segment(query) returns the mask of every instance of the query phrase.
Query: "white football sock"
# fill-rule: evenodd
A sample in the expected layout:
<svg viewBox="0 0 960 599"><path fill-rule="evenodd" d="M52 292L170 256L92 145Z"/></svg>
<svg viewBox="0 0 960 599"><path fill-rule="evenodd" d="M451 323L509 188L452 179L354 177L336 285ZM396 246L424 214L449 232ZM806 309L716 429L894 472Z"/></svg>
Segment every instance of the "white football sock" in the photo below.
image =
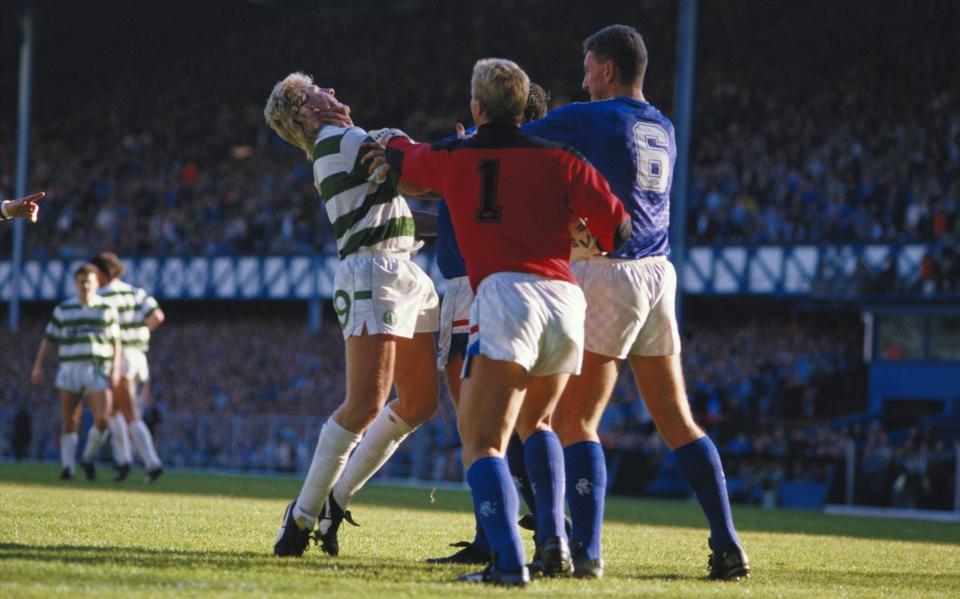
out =
<svg viewBox="0 0 960 599"><path fill-rule="evenodd" d="M345 429L335 422L331 416L322 428L311 464L296 504L294 516L298 523L305 528L312 529L317 519L322 505L325 501L332 487L343 470L350 453L360 440L361 436Z"/></svg>
<svg viewBox="0 0 960 599"><path fill-rule="evenodd" d="M333 488L333 495L336 502L341 508L345 509L350 500L363 486L388 460L407 436L414 430L393 411L390 406L386 406L367 430L356 450L350 458L342 475Z"/></svg>
<svg viewBox="0 0 960 599"><path fill-rule="evenodd" d="M85 446L82 455L82 462L87 463L92 462L100 448L107 439L109 432L105 430L101 431L94 426L91 426L88 432Z"/></svg>
<svg viewBox="0 0 960 599"><path fill-rule="evenodd" d="M60 437L60 445L61 459L63 467L68 469L71 473L75 472L76 453L79 439L77 431L72 433L62 433Z"/></svg>
<svg viewBox="0 0 960 599"><path fill-rule="evenodd" d="M162 463L159 458L154 445L151 433L141 418L129 424L132 438L138 453L143 461L145 466L148 471L155 470L162 467Z"/></svg>
<svg viewBox="0 0 960 599"><path fill-rule="evenodd" d="M120 465L124 464L130 465L133 460L129 433L126 420L122 414L116 414L109 422L111 449L115 464Z"/></svg>

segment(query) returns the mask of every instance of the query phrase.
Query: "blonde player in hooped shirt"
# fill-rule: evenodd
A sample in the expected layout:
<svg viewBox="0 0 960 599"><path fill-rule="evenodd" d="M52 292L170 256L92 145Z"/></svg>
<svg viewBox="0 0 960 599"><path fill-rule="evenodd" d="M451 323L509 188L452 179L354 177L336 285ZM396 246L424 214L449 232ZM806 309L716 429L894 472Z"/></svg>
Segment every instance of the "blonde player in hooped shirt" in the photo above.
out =
<svg viewBox="0 0 960 599"><path fill-rule="evenodd" d="M151 333L164 322L165 316L157 301L144 290L120 280L124 267L118 256L112 252L101 252L90 261L97 268L100 285L99 294L117 308L124 362L119 384L113 387L114 406L110 420L111 444L117 469L115 479L119 483L129 475L133 458L130 441L132 436L134 445L146 468L145 483L154 482L164 471L150 431L141 418L137 398L138 385L148 383L149 371L146 353L149 348Z"/></svg>
<svg viewBox="0 0 960 599"><path fill-rule="evenodd" d="M60 478L66 480L74 477L79 424L83 397L87 398L94 416L94 422L88 432L81 462L88 480L95 480L94 457L108 437L108 423L112 400L110 388L119 382L122 363L121 344L117 310L97 294L99 286L96 267L90 264L83 264L74 273L77 295L60 302L54 310L40 345L31 375L31 382L36 386L43 382L43 364L52 344L58 345L59 367L55 382L59 392L63 414L63 423L60 445L63 469Z"/></svg>
<svg viewBox="0 0 960 599"><path fill-rule="evenodd" d="M370 180L366 166L359 164L361 144L372 140L364 130L346 123L345 127L325 124L322 112L343 106L330 88L321 88L303 73L292 73L274 86L263 113L269 126L287 142L303 150L313 165L316 186L336 236L339 258L332 299L343 330L346 354L346 397L323 426L308 473L298 497L289 504L273 548L276 556L302 556L312 535L319 540L322 551L335 556L339 553L338 529L344 520L353 523L346 508L350 499L389 458L402 441L437 410L438 382L434 362L434 333L439 327L439 300L431 280L410 257L418 249L412 212L395 185ZM396 385L398 399L386 406L392 385Z"/></svg>

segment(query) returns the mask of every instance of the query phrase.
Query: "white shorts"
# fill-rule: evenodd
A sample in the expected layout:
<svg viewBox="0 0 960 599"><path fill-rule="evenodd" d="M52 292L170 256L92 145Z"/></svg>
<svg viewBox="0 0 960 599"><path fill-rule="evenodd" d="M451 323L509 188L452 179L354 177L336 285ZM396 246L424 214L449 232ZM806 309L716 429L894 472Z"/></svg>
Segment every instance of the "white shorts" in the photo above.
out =
<svg viewBox="0 0 960 599"><path fill-rule="evenodd" d="M605 356L623 359L628 355L655 356L673 355L680 352L680 339L675 309L677 279L674 267L664 256L636 259L612 259L600 256L572 263L572 268L587 300L585 346L588 351Z"/></svg>
<svg viewBox="0 0 960 599"><path fill-rule="evenodd" d="M441 303L439 333L439 343L437 365L440 370L444 369L448 364L453 335L469 333L469 325L470 309L474 298L468 277L464 276L454 278L449 280L447 290Z"/></svg>
<svg viewBox="0 0 960 599"><path fill-rule="evenodd" d="M435 332L439 327L439 299L431 279L410 257L410 253L361 251L340 261L335 278L333 304L342 328L344 338L365 334L387 334L407 338L413 337L414 333Z"/></svg>
<svg viewBox="0 0 960 599"><path fill-rule="evenodd" d="M122 378L138 382L147 382L149 379L149 369L146 354L138 348L130 347L123 347L123 363Z"/></svg>
<svg viewBox="0 0 960 599"><path fill-rule="evenodd" d="M109 364L83 361L75 362L60 362L54 385L59 389L82 395L87 393L107 390L111 387L108 375Z"/></svg>
<svg viewBox="0 0 960 599"><path fill-rule="evenodd" d="M525 368L531 376L544 376L560 373L579 374L583 351L585 301L583 294L578 285L527 273L496 273L485 278L480 285L470 311L470 335L467 359L464 366L463 377L469 376L470 357L480 354L492 359L516 362Z"/></svg>

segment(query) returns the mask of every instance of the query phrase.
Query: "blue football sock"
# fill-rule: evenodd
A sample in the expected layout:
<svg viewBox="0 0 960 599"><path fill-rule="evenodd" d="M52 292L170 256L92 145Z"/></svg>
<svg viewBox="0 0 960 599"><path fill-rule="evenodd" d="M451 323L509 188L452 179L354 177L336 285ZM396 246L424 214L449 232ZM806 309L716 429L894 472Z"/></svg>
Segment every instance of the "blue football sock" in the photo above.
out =
<svg viewBox="0 0 960 599"><path fill-rule="evenodd" d="M567 490L566 494L573 526L573 541L581 545L587 559L600 559L602 554L601 541L607 479L606 465L602 447L598 442L584 441L568 446L564 450Z"/></svg>
<svg viewBox="0 0 960 599"><path fill-rule="evenodd" d="M525 562L524 549L520 538L516 520L518 511L518 497L505 460L497 457L485 457L474 462L468 470L467 478L471 488L476 513L479 518L491 548L496 555L496 566L502 570L513 572L522 567Z"/></svg>
<svg viewBox="0 0 960 599"><path fill-rule="evenodd" d="M723 468L716 447L708 437L704 437L684 445L674 450L680 470L697 498L708 521L710 529L710 548L715 551L722 551L740 543L735 532Z"/></svg>
<svg viewBox="0 0 960 599"><path fill-rule="evenodd" d="M552 431L540 431L531 435L523 445L526 467L537 508L534 512L536 520L536 529L535 538L540 541L555 537L565 537L564 520L564 492L565 480L563 448L556 434Z"/></svg>
<svg viewBox="0 0 960 599"><path fill-rule="evenodd" d="M474 508L476 529L473 544L476 548L482 551L489 552L490 550L490 545L483 528L475 503Z"/></svg>
<svg viewBox="0 0 960 599"><path fill-rule="evenodd" d="M510 472L519 492L523 498L530 513L535 515L536 511L535 498L525 462L525 455L524 444L516 434L512 435L508 445L506 457L509 467Z"/></svg>

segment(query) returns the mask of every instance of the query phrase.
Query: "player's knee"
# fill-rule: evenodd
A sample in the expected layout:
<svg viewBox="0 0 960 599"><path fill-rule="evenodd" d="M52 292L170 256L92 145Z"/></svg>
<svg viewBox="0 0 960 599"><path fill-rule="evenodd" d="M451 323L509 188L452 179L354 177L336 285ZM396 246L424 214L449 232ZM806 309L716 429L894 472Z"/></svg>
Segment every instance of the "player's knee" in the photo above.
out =
<svg viewBox="0 0 960 599"><path fill-rule="evenodd" d="M551 430L551 426L547 418L524 418L522 413L516 423L515 429L521 440L525 442L527 438L537 432Z"/></svg>
<svg viewBox="0 0 960 599"><path fill-rule="evenodd" d="M381 406L371 402L358 402L345 404L336 414L336 420L346 429L357 432L365 430L374 420L379 414L382 409Z"/></svg>
<svg viewBox="0 0 960 599"><path fill-rule="evenodd" d="M436 396L432 396L432 398L424 398L415 402L410 401L406 402L399 401L390 408L407 423L410 427L416 427L429 420L435 415L438 407L438 402Z"/></svg>
<svg viewBox="0 0 960 599"><path fill-rule="evenodd" d="M426 401L419 405L415 415L417 422L416 426L431 419L436 414L438 407L438 399L435 393L430 400Z"/></svg>
<svg viewBox="0 0 960 599"><path fill-rule="evenodd" d="M105 432L108 428L108 420L105 415L101 415L94 419L94 426L101 432Z"/></svg>
<svg viewBox="0 0 960 599"><path fill-rule="evenodd" d="M497 450L487 444L480 444L465 444L461 453L464 469L467 470L478 460L487 457L498 456Z"/></svg>
<svg viewBox="0 0 960 599"><path fill-rule="evenodd" d="M138 410L131 405L129 403L126 407L121 410L122 414L129 424L139 419L139 415Z"/></svg>
<svg viewBox="0 0 960 599"><path fill-rule="evenodd" d="M570 414L564 414L560 411L556 411L551 419L550 424L553 430L559 438L563 446L568 446L582 441L589 440L596 436L596 431L592 429L588 422L579 416Z"/></svg>
<svg viewBox="0 0 960 599"><path fill-rule="evenodd" d="M665 427L661 429L661 433L666 443L672 450L694 441L704 436L704 431L694 422L692 418L689 418L678 422L675 425L668 428Z"/></svg>

